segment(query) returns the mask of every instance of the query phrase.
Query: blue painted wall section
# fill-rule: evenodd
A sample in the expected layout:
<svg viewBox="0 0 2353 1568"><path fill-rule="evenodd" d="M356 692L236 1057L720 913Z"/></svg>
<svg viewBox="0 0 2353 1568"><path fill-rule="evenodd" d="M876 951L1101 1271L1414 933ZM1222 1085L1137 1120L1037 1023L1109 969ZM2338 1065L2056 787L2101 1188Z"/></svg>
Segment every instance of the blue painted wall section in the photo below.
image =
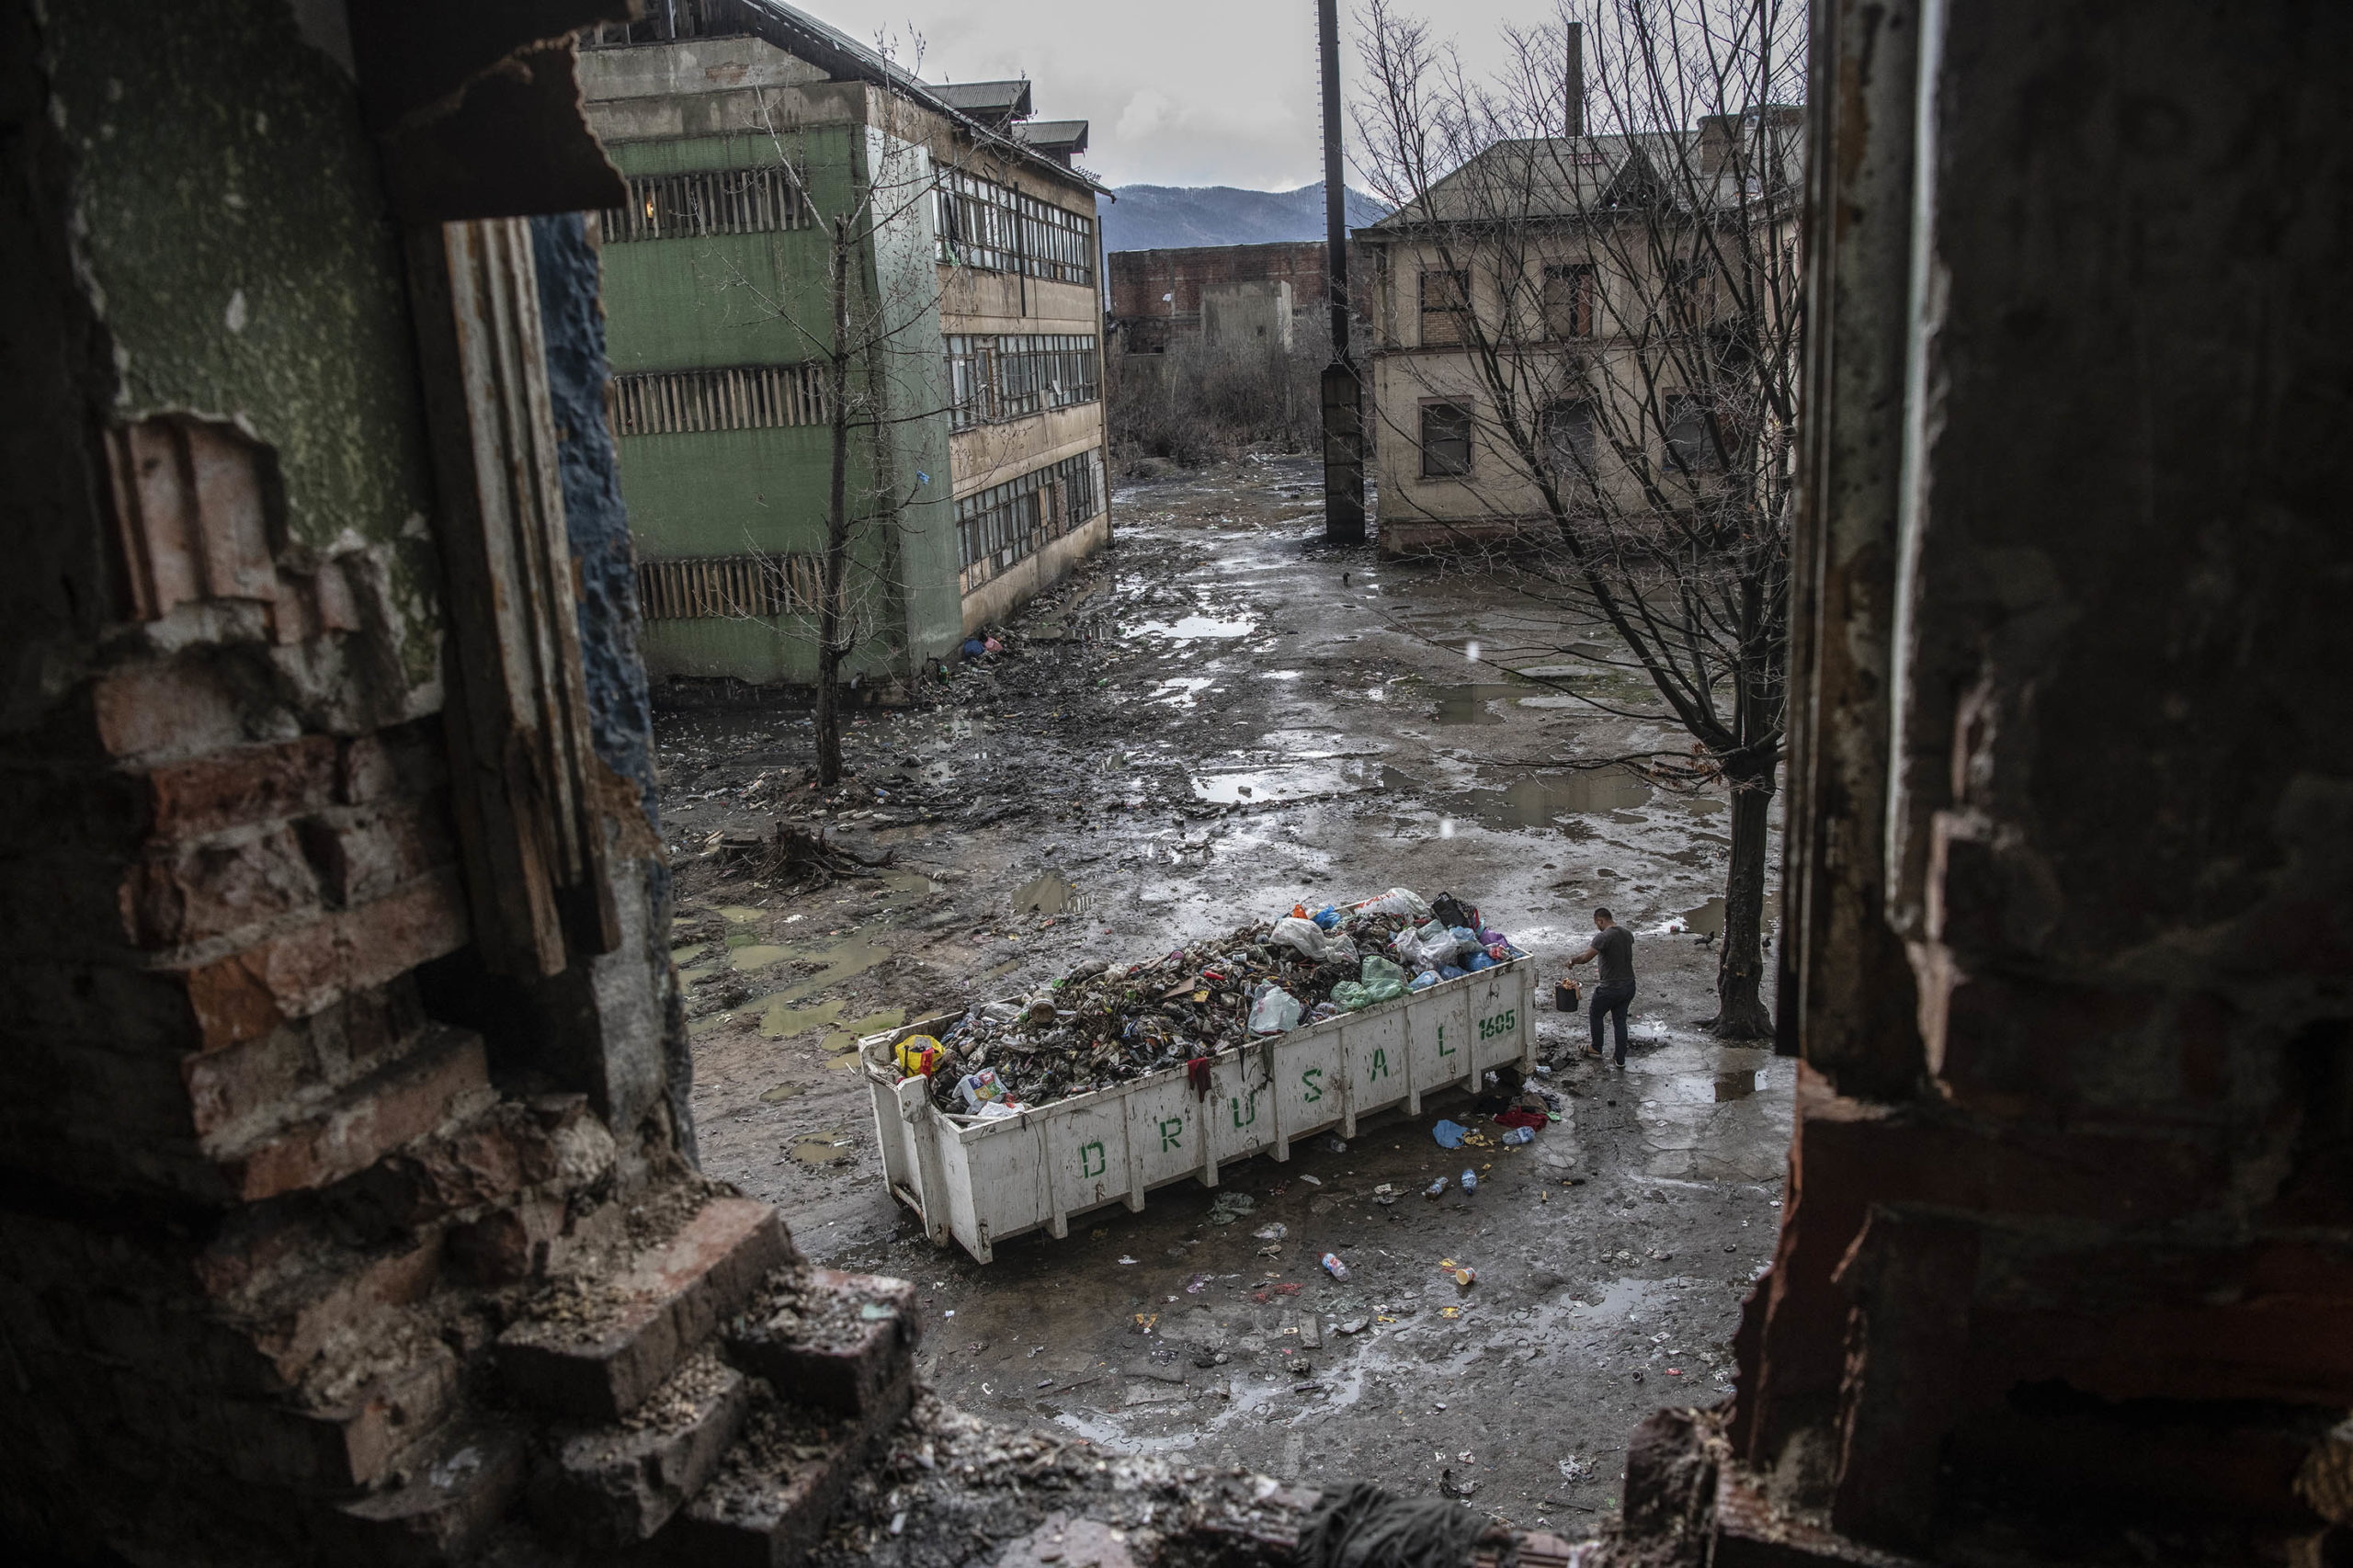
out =
<svg viewBox="0 0 2353 1568"><path fill-rule="evenodd" d="M637 785L649 822L659 835L650 695L640 647L641 623L626 514L603 399L608 369L598 256L581 214L562 214L531 219L551 411L557 431L567 535L580 581L578 620L593 744L602 762ZM652 912L643 957L660 980L666 1099L680 1146L691 1161L697 1155L689 1103L692 1064L681 996L667 949L671 891L669 870L658 856L646 860L647 894Z"/></svg>

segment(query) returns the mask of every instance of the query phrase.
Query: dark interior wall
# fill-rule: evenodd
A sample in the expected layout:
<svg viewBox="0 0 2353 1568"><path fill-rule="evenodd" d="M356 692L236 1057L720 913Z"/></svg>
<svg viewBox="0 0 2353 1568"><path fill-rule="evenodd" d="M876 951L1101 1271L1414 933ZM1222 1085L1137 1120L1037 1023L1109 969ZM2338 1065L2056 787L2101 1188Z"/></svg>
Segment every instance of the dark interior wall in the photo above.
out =
<svg viewBox="0 0 2353 1568"><path fill-rule="evenodd" d="M1807 542L1812 619L1791 872L1804 1068L1784 1236L1745 1325L1732 1447L1790 1498L1823 1505L1853 1534L1915 1548L1950 1539L1975 1509L2060 1506L2106 1520L2234 1519L2280 1552L2336 1523L2309 1481L2344 1445L2325 1436L2353 1405L2353 1190L2347 1175L2353 921L2353 691L2330 673L2353 539L2346 524L2353 332L2342 284L2353 227L2353 161L2338 79L2353 13L2311 4L1835 4L1819 7Z"/></svg>

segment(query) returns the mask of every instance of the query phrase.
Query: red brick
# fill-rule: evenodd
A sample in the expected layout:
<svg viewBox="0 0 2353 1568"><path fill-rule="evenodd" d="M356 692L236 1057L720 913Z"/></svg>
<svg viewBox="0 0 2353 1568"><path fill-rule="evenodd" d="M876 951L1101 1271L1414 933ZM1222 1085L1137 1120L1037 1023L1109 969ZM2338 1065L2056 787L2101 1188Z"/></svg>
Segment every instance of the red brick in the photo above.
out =
<svg viewBox="0 0 2353 1568"><path fill-rule="evenodd" d="M794 1568L823 1536L837 1504L860 1472L877 1438L897 1422L912 1400L912 1381L900 1385L873 1415L864 1419L833 1420L793 1407L769 1403L756 1410L743 1437L722 1463L720 1472L678 1516L656 1541L667 1562L689 1568Z"/></svg>
<svg viewBox="0 0 2353 1568"><path fill-rule="evenodd" d="M367 1256L313 1244L318 1264L268 1292L272 1299L258 1316L238 1324L241 1333L282 1388L291 1389L333 1345L349 1344L389 1310L424 1300L439 1281L442 1248L440 1236L430 1233Z"/></svg>
<svg viewBox="0 0 2353 1568"><path fill-rule="evenodd" d="M438 1027L426 1034L411 1055L339 1091L319 1110L233 1149L214 1152L236 1196L248 1202L288 1192L319 1187L356 1173L448 1119L466 1096L490 1090L484 1051L479 1035Z"/></svg>
<svg viewBox="0 0 2353 1568"><path fill-rule="evenodd" d="M338 744L332 737L313 735L277 744L245 746L156 767L148 776L154 834L158 838L178 839L288 818L321 809L333 801L337 778Z"/></svg>
<svg viewBox="0 0 2353 1568"><path fill-rule="evenodd" d="M497 1341L495 1358L502 1377L517 1394L549 1411L589 1421L614 1421L633 1409L728 1317L749 1300L769 1270L792 1261L792 1247L774 1210L765 1203L741 1199L714 1199L697 1211L673 1237L642 1254L628 1272L609 1281L619 1299L591 1324L527 1320L510 1326Z"/></svg>
<svg viewBox="0 0 2353 1568"><path fill-rule="evenodd" d="M709 1481L741 1427L750 1404L749 1384L742 1373L707 1355L693 1358L649 1399L644 1411L626 1425L599 1426L559 1436L553 1463L531 1499L534 1513L551 1530L583 1544L612 1550L652 1538Z"/></svg>
<svg viewBox="0 0 2353 1568"><path fill-rule="evenodd" d="M425 1020L409 989L397 983L389 988L368 988L351 994L310 1017L285 1023L256 1039L186 1057L181 1064L194 1131L201 1137L220 1133L240 1122L267 1116L302 1094L331 1088L376 1070L398 1053Z"/></svg>
<svg viewBox="0 0 2353 1568"><path fill-rule="evenodd" d="M242 747L246 742L244 704L232 686L208 664L190 655L168 663L135 664L111 671L97 683L92 700L98 742L109 755L120 758L180 759Z"/></svg>
<svg viewBox="0 0 2353 1568"><path fill-rule="evenodd" d="M293 830L281 825L236 840L170 846L131 868L122 888L125 922L134 943L150 949L172 948L203 941L316 906L321 889Z"/></svg>
<svg viewBox="0 0 2353 1568"><path fill-rule="evenodd" d="M208 1050L259 1037L287 1019L312 1015L350 991L378 985L461 946L468 940L469 922L461 888L454 872L432 876L358 908L332 914L188 972L187 985Z"/></svg>
<svg viewBox="0 0 2353 1568"><path fill-rule="evenodd" d="M522 1493L528 1475L530 1446L520 1433L503 1427L468 1422L455 1426L411 1460L405 1483L335 1508L321 1523L321 1534L335 1553L335 1561L383 1564L387 1568L438 1568L470 1558Z"/></svg>
<svg viewBox="0 0 2353 1568"><path fill-rule="evenodd" d="M914 1285L904 1280L818 1268L810 1270L805 1286L763 1299L731 1328L728 1346L736 1362L768 1381L780 1397L841 1416L870 1414L907 1374L917 1335Z"/></svg>
<svg viewBox="0 0 2353 1568"><path fill-rule="evenodd" d="M305 818L300 826L302 846L317 871L326 900L337 907L352 907L384 896L404 884L455 862L454 847L438 802L422 803L402 801L380 809L339 812Z"/></svg>

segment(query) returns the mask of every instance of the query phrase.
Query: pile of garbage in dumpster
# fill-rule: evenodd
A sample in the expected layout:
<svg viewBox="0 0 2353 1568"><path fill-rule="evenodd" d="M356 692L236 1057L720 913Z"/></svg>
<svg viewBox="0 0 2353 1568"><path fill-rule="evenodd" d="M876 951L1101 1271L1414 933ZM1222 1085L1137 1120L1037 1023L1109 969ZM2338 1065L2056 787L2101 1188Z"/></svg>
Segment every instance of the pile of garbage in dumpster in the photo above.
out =
<svg viewBox="0 0 2353 1568"><path fill-rule="evenodd" d="M1395 889L1350 907L1305 908L1124 968L1105 961L1083 964L1026 1001L995 1001L972 1007L938 1040L917 1036L898 1048L902 1072L930 1076L934 1103L945 1112L989 1118L1097 1090L1417 991L1525 956L1503 933L1483 925L1477 908L1448 895L1430 904L1408 889Z"/></svg>

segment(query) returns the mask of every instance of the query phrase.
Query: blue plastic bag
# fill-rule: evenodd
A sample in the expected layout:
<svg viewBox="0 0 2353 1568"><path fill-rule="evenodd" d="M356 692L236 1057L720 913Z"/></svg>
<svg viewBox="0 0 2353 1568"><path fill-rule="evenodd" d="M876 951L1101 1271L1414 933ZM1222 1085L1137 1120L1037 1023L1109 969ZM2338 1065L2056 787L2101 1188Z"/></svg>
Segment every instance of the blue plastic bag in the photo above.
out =
<svg viewBox="0 0 2353 1568"><path fill-rule="evenodd" d="M1439 981L1449 981L1462 978L1467 971L1461 968L1449 964L1441 966L1437 972Z"/></svg>
<svg viewBox="0 0 2353 1568"><path fill-rule="evenodd" d="M1312 916L1316 925L1328 931L1337 928L1342 917L1334 906L1328 903Z"/></svg>
<svg viewBox="0 0 2353 1568"><path fill-rule="evenodd" d="M1495 967L1495 960L1484 953L1476 953L1468 960L1465 967L1467 972L1476 972Z"/></svg>
<svg viewBox="0 0 2353 1568"><path fill-rule="evenodd" d="M1449 1119L1439 1119L1433 1128L1433 1135L1439 1145L1450 1150L1460 1148L1471 1130Z"/></svg>

